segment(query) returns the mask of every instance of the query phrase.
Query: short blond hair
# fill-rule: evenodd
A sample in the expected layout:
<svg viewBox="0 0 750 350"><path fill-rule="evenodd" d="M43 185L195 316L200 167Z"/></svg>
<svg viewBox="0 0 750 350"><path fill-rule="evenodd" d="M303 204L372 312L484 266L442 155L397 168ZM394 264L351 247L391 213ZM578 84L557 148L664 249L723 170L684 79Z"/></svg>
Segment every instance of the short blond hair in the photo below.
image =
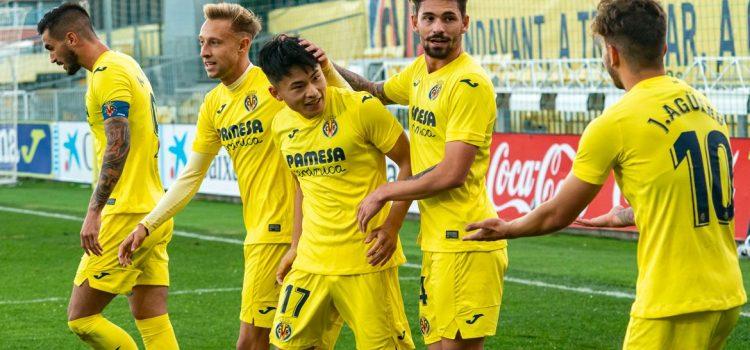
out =
<svg viewBox="0 0 750 350"><path fill-rule="evenodd" d="M238 4L230 3L220 3L216 4L207 4L203 6L204 19L209 20L230 20L233 32L248 34L252 40L261 30L261 19L251 11Z"/></svg>

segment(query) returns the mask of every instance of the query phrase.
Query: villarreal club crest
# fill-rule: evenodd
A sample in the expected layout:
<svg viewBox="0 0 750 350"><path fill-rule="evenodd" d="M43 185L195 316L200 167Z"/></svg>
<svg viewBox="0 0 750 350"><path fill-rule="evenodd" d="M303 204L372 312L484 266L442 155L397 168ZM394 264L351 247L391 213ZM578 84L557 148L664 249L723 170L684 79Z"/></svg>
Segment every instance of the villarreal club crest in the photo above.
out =
<svg viewBox="0 0 750 350"><path fill-rule="evenodd" d="M292 334L292 330L291 325L287 323L282 321L277 324L274 331L275 331L276 338L283 342L288 341Z"/></svg>
<svg viewBox="0 0 750 350"><path fill-rule="evenodd" d="M326 119L327 120L323 123L322 130L325 137L331 138L337 134L338 130L338 124L336 121L335 117L330 117Z"/></svg>
<svg viewBox="0 0 750 350"><path fill-rule="evenodd" d="M442 89L443 83L442 81L438 81L430 90L428 96L430 100L435 100L439 95Z"/></svg>
<svg viewBox="0 0 750 350"><path fill-rule="evenodd" d="M246 97L244 101L244 106L248 112L253 112L258 106L258 99L257 95L255 91L251 91Z"/></svg>

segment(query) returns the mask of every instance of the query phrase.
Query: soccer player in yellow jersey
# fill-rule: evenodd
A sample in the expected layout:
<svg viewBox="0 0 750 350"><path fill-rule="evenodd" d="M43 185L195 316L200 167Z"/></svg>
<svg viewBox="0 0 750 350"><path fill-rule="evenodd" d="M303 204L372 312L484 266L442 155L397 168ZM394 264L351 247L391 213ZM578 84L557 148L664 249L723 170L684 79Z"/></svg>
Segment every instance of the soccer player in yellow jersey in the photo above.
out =
<svg viewBox="0 0 750 350"><path fill-rule="evenodd" d="M591 27L606 47L604 63L616 86L627 91L622 99L589 124L582 136L571 173L553 198L523 217L509 222L494 218L468 226L479 231L464 239L479 240L505 239L546 234L568 226L594 197L613 169L619 186L632 207L586 223L597 225L608 222L620 225L636 223L639 230L637 288L624 343L624 349L720 349L735 326L746 298L736 254L731 147L726 122L704 95L678 79L665 75L663 63L667 27L665 13L656 0L603 0Z"/></svg>
<svg viewBox="0 0 750 350"><path fill-rule="evenodd" d="M70 329L93 349L137 349L136 343L128 333L102 316L101 312L117 294L127 294L133 316L147 349L177 349L178 345L167 312L167 297L169 282L167 246L172 234L172 221L167 222L157 232L160 239L148 242L129 268L118 265L118 246L137 222L156 205L163 193L157 166L158 130L154 113L154 98L150 84L137 62L127 55L111 51L95 35L88 12L77 4L67 3L47 12L38 24L37 28L52 63L60 64L72 76L82 67L91 73L87 76L86 111L94 141L98 178L81 231L81 245L85 253L81 259L76 275L68 309L68 324Z"/></svg>
<svg viewBox="0 0 750 350"><path fill-rule="evenodd" d="M354 332L358 349L414 349L404 310L398 278L398 265L405 262L398 233L408 208L409 202L396 202L375 216L368 227L357 225L357 206L364 197L386 181L385 155L397 163L401 169L399 177L404 178L410 174L409 145L402 127L380 102L371 95L333 87L327 88L320 66L314 57L301 46L297 38L282 36L267 43L260 52L259 63L273 85L270 92L288 105L274 117L272 132L286 165L292 173L303 196L302 215L295 219L302 229L294 238L297 254L291 270L284 279L271 336L271 343L282 349L305 349L321 347L320 339L332 315L340 315Z"/></svg>
<svg viewBox="0 0 750 350"><path fill-rule="evenodd" d="M201 55L208 77L222 81L206 97L200 109L193 152L185 168L153 211L143 218L128 238L121 245L121 259L125 265L129 264L132 252L143 242L149 242L146 236L166 223L189 202L199 188L214 158L223 146L233 161L243 205L243 215L246 231L244 250L245 265L240 316L240 331L237 343L237 349L269 349L269 336L279 292L275 271L283 258L292 259L290 245L293 228L295 193L292 178L270 134L271 123L276 113L285 106L269 94L268 88L270 84L261 69L252 65L248 55L252 40L261 29L260 20L250 11L237 4L206 4L203 8L205 20L199 36ZM326 348L332 347L339 330L333 323L325 343Z"/></svg>
<svg viewBox="0 0 750 350"><path fill-rule="evenodd" d="M355 90L367 90L384 102L408 105L412 168L417 175L405 181L398 181L381 186L362 202L359 209L360 222L365 225L389 200L419 200L421 222L419 242L424 253L423 257L419 298L421 331L430 349L482 349L485 336L495 335L502 297L503 277L508 264L506 242L467 242L460 239L467 234L465 227L468 223L497 216L486 191L485 175L489 165L489 152L496 112L494 88L483 68L461 49L462 37L470 23L466 10L467 0L415 0L416 13L411 16L412 27L420 36L425 53L402 71L384 83L373 83L341 67L335 67Z"/></svg>

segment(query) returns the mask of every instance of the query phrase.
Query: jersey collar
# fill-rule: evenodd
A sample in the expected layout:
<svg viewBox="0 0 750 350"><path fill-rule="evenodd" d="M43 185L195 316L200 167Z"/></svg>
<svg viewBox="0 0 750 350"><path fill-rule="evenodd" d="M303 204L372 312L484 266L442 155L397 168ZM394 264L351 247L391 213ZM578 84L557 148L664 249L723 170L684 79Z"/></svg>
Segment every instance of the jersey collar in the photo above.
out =
<svg viewBox="0 0 750 350"><path fill-rule="evenodd" d="M249 73L252 69L254 67L252 63L251 62L245 71L236 81L226 87L231 92L236 92L239 88L245 81Z"/></svg>

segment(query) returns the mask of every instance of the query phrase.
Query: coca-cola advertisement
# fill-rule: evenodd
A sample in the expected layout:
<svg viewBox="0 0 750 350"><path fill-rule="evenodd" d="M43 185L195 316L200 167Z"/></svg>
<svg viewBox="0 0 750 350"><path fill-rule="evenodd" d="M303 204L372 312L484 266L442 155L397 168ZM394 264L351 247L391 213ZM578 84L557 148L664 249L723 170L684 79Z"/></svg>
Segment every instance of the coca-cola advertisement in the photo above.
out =
<svg viewBox="0 0 750 350"><path fill-rule="evenodd" d="M552 197L572 168L580 135L510 134L494 134L491 149L491 160L487 176L487 186L499 217L506 219L513 219L521 216ZM735 238L743 241L747 237L750 221L750 194L747 189L750 184L750 139L735 138L731 140L733 154L735 215L736 227ZM598 195L580 216L590 218L606 213L617 205L628 206L611 175Z"/></svg>

